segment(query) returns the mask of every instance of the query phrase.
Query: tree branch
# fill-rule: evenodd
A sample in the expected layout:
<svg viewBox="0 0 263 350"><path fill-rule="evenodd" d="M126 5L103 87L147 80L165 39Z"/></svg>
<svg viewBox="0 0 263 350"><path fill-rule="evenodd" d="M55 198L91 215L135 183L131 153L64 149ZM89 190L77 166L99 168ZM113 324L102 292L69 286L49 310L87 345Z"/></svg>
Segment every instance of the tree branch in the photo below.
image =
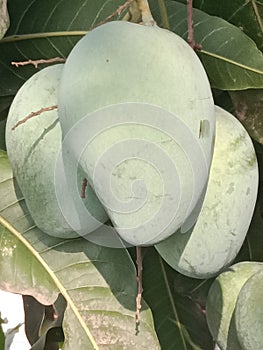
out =
<svg viewBox="0 0 263 350"><path fill-rule="evenodd" d="M87 180L85 177L82 182L82 183L81 198L85 198L85 193L87 186Z"/></svg>
<svg viewBox="0 0 263 350"><path fill-rule="evenodd" d="M46 59L48 60L44 59L32 60L31 59L27 61L17 62L11 62L11 65L13 65L17 67L22 66L28 65L30 64L34 65L35 68L37 68L39 64L47 64L61 62L65 62L66 60L66 59L58 57L54 57L56 58Z"/></svg>
<svg viewBox="0 0 263 350"><path fill-rule="evenodd" d="M126 1L123 5L119 6L117 10L115 10L112 14L107 17L102 21L95 25L93 28L95 28L99 26L104 24L113 18L114 16L119 15L127 8L129 7L131 3L135 1L136 0L130 0Z"/></svg>
<svg viewBox="0 0 263 350"><path fill-rule="evenodd" d="M139 333L140 317L141 303L143 290L142 281L142 272L143 268L142 261L142 248L140 247L136 247L136 253L137 273L137 284L138 288L136 300L136 315L135 313L136 321L136 335L140 334Z"/></svg>
<svg viewBox="0 0 263 350"><path fill-rule="evenodd" d="M53 106L42 108L39 110L35 112L32 112L24 118L16 123L12 128L12 130L14 130L20 125L25 123L30 119L43 113L43 112L50 111L51 111L57 108L57 105L53 105Z"/></svg>
<svg viewBox="0 0 263 350"><path fill-rule="evenodd" d="M197 50L201 50L202 48L203 47L199 44L196 44L194 37L194 33L193 18L193 0L187 0L187 5L188 23L188 42L192 49Z"/></svg>

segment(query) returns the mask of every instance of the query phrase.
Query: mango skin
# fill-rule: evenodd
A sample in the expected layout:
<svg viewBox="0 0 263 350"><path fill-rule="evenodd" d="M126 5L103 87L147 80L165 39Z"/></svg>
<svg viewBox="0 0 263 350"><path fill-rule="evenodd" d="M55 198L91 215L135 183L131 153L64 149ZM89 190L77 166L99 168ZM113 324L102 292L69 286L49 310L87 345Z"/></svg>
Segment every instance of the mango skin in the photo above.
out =
<svg viewBox="0 0 263 350"><path fill-rule="evenodd" d="M215 107L217 121L216 128L216 135L214 152L206 194L201 211L195 226L185 234L178 232L155 246L157 250L166 262L179 272L192 278L209 278L218 274L234 260L243 243L251 221L256 201L258 189L258 169L255 151L250 137L240 122L228 112L219 107Z"/></svg>
<svg viewBox="0 0 263 350"><path fill-rule="evenodd" d="M256 273L248 279L241 289L237 299L234 315L236 331L238 340L241 345L242 349L247 350L263 350L263 301L262 297L263 283L263 269Z"/></svg>
<svg viewBox="0 0 263 350"><path fill-rule="evenodd" d="M209 137L204 139L204 151L210 161L212 156L215 126L214 105L210 85L204 69L198 57L185 41L176 34L158 27L145 26L123 21L113 21L98 27L91 31L78 42L69 55L64 67L59 87L59 116L64 137L74 124L87 114L103 107L122 103L133 102L144 103L158 106L177 115L188 125L190 130L198 137L200 129L200 120L208 120L210 127Z"/></svg>
<svg viewBox="0 0 263 350"><path fill-rule="evenodd" d="M235 323L235 309L240 291L251 276L263 270L263 263L259 262L240 262L230 267L216 278L211 287L208 294L206 306L206 315L209 328L213 338L219 346L221 350L241 350L242 348L238 338Z"/></svg>
<svg viewBox="0 0 263 350"><path fill-rule="evenodd" d="M55 166L57 156L61 146L62 136L57 109L45 112L40 115L34 117L12 130L16 123L23 119L33 111L37 111L44 107L49 107L57 104L57 89L63 67L63 65L55 65L43 69L39 72L33 75L19 90L10 108L7 121L6 130L6 141L8 157L19 186L24 196L29 211L36 225L43 231L52 236L62 238L70 238L79 237L78 233L71 228L61 212L56 196L56 192L54 180ZM86 196L84 203L94 215L102 222L107 221L107 216L89 184L86 190ZM65 198L70 206L74 207L68 188L64 188ZM80 193L82 181L86 175L79 169L78 173L79 191ZM93 231L93 227L85 229Z"/></svg>
<svg viewBox="0 0 263 350"><path fill-rule="evenodd" d="M59 88L59 115L64 139L77 124L85 117L89 120L87 127L92 126L94 121L97 117L92 114L108 107L137 103L158 107L180 119L196 138L196 146L201 148L209 171L213 150L215 126L214 105L210 86L202 64L195 53L183 39L171 32L155 27L148 27L132 23L118 21L103 25L93 30L78 42L71 52L65 64ZM192 187L198 188L198 194L193 200L193 208L196 205L207 183L208 170L205 175L198 176L198 183L194 183L191 166L182 149L177 143L173 149L177 156L177 163L180 173L180 186L182 190L181 202L182 206L178 212L178 220L161 233L157 241L144 237L144 233L130 235L121 228L131 228L133 223L143 225L142 215L140 211L131 220L131 216L105 205L105 209L122 238L134 245L153 244L173 233L182 225L189 214L187 210L193 194ZM148 167L143 165L139 161L132 164L125 164L125 170L116 169L116 172L123 172L116 184L122 195L129 186L129 178L122 174L128 174L136 168L142 170L140 174L132 175L135 181L140 179L141 174L147 174L146 179L148 192L158 198L172 196L169 191L161 195L161 185L148 171ZM102 153L97 152L98 147L94 145L92 153L89 147L82 155L80 163L100 199L103 203L114 202L114 195L105 192L104 186L93 179L94 168ZM111 135L104 135L105 142L112 140L112 145L120 140L122 133L115 129ZM141 129L140 120L146 120L143 108L141 113L137 113L138 137L141 141ZM131 127L126 133L126 139L136 138L136 132ZM206 123L206 132L200 137L201 121ZM142 133L150 140L154 132L148 129ZM132 197L130 192L126 197L121 199L126 202ZM160 134L155 141L158 145L162 142ZM79 154L72 152L74 158L78 159ZM68 148L75 150L73 142ZM152 214L151 208L144 209ZM106 169L109 164L102 164ZM154 210L158 203L153 203ZM91 141L87 136L87 144ZM97 145L103 144L98 141Z"/></svg>

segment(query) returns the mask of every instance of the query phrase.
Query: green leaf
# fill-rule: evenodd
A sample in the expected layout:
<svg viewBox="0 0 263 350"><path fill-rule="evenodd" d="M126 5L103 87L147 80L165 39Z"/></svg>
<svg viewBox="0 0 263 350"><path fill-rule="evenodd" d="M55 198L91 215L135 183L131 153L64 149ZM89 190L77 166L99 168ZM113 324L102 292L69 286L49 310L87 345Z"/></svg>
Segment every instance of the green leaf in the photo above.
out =
<svg viewBox="0 0 263 350"><path fill-rule="evenodd" d="M263 125L262 121L263 111L263 89L252 89L254 90L237 91L229 92L235 109L235 114L239 120L244 126L252 138L259 143L263 144Z"/></svg>
<svg viewBox="0 0 263 350"><path fill-rule="evenodd" d="M195 302L188 296L183 296L178 293L175 285L178 274L165 263L154 248L146 248L143 260L143 277L144 297L151 308L154 315L155 325L162 349L169 350L176 349L181 350L204 349L209 350L214 348L212 339L206 323L205 315L202 311L201 306Z"/></svg>
<svg viewBox="0 0 263 350"><path fill-rule="evenodd" d="M177 274L175 270L173 274L174 282L174 286L175 292L181 295L182 296L190 298L193 301L198 304L202 307L205 307L206 301L206 300L210 287L214 280L214 278L208 279L204 279L202 280L188 277L179 273L178 272Z"/></svg>
<svg viewBox="0 0 263 350"><path fill-rule="evenodd" d="M258 46L262 51L263 47L263 0L250 1L244 0L240 0L224 1L223 7L221 1L207 0L194 0L194 7L206 12L211 15L215 15L224 19L240 28L257 43ZM179 2L187 3L187 0L183 0Z"/></svg>
<svg viewBox="0 0 263 350"><path fill-rule="evenodd" d="M3 37L7 30L9 26L9 17L7 7L7 0L0 0L0 39Z"/></svg>
<svg viewBox="0 0 263 350"><path fill-rule="evenodd" d="M235 262L244 261L254 261L263 262L262 248L263 244L262 225L263 227L263 217L262 213L260 209L259 203L257 203L247 236L242 248ZM261 191L259 191L259 195L261 198L262 184L261 186Z"/></svg>
<svg viewBox="0 0 263 350"><path fill-rule="evenodd" d="M67 305L65 299L60 293L57 299L54 304L50 305L44 305L40 303L34 298L32 296L26 295L23 296L23 300L25 313L25 332L30 344L33 345L34 343L34 348L43 350L47 348L51 350L51 349L58 350L58 342L64 342L64 334L62 328L62 323L64 315L65 310Z"/></svg>
<svg viewBox="0 0 263 350"><path fill-rule="evenodd" d="M5 342L5 335L3 331L2 326L3 323L7 323L7 320L3 320L1 317L1 311L0 314L0 350L4 350Z"/></svg>
<svg viewBox="0 0 263 350"><path fill-rule="evenodd" d="M62 294L68 304L65 312L63 326L65 337L64 349L149 349L159 349L159 344L155 332L151 312L144 302L141 314L140 334L135 336L135 301L137 292L136 271L127 249L116 249L99 246L92 243L82 237L69 240L61 240L50 237L36 228L28 212L22 195L13 178L12 172L5 152L0 151L0 273L0 289L16 293L33 295L40 303L51 305L57 297L58 293Z"/></svg>
<svg viewBox="0 0 263 350"><path fill-rule="evenodd" d="M0 119L0 149L4 150L6 149L5 140L5 132L6 120L2 120L2 122Z"/></svg>
<svg viewBox="0 0 263 350"><path fill-rule="evenodd" d="M251 88L263 88L263 55L254 42L238 28L224 20L218 17L211 16L195 8L193 12L194 26L194 34L196 42L202 45L202 49L198 54L208 74L212 87L224 90L241 90ZM167 1L167 10L169 17L170 29L187 40L187 10L185 5L174 1ZM156 20L160 21L158 8L153 0L153 14Z"/></svg>
<svg viewBox="0 0 263 350"><path fill-rule="evenodd" d="M0 97L14 96L18 89L36 70L33 65L28 65L21 67L12 66L11 62L15 62L42 59L50 59L56 57L66 58L71 50L80 38L89 30L116 10L123 2L122 0L106 0L87 1L77 0L73 1L67 0L62 0L58 2L37 0L14 0L9 2L9 9L11 25L7 33L5 38L0 41L1 56L0 59L0 74L1 78ZM117 15L112 19L118 19ZM47 65L41 65L40 69Z"/></svg>

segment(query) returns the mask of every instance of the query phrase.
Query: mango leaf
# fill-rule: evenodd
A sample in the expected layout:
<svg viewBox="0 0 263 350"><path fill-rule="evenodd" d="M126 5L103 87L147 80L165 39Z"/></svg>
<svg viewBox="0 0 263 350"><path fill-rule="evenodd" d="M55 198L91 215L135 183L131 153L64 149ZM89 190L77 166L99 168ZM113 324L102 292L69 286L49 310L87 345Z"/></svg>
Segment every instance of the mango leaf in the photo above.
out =
<svg viewBox="0 0 263 350"><path fill-rule="evenodd" d="M106 0L87 1L77 0L73 1L67 0L62 0L58 2L37 0L12 0L9 4L9 11L11 24L5 38L0 41L0 48L1 52L0 63L0 74L1 78L0 95L0 112L3 108L1 106L4 98L14 96L18 89L30 76L36 72L36 68L32 65L28 65L16 68L11 62L15 62L42 59L49 59L57 57L66 58L71 50L80 38L89 30L114 12L124 2L121 0ZM112 18L117 20L119 15ZM41 65L40 69L47 65Z"/></svg>
<svg viewBox="0 0 263 350"><path fill-rule="evenodd" d="M206 300L210 287L214 280L214 278L208 279L204 279L202 280L188 277L181 274L175 271L174 270L173 277L174 281L173 284L175 292L181 295L181 296L189 298L194 302L201 306L202 310L203 309L205 308Z"/></svg>
<svg viewBox="0 0 263 350"><path fill-rule="evenodd" d="M4 350L10 350L13 343L14 338L17 333L19 332L19 328L24 324L20 323L13 328L7 330L5 334L5 345Z"/></svg>
<svg viewBox="0 0 263 350"><path fill-rule="evenodd" d="M260 207L260 201L263 198L259 198L254 213L247 236L241 251L237 258L237 261L256 261L263 262L263 256L262 252L263 240L262 228L263 224L263 215L262 211ZM262 197L262 183L259 192L259 197Z"/></svg>
<svg viewBox="0 0 263 350"><path fill-rule="evenodd" d="M40 303L34 298L32 296L24 295L23 299L25 314L25 332L30 344L34 346L34 350L46 350L44 349L53 350L59 350L59 342L64 342L64 335L62 327L62 323L66 306L67 306L65 298L60 294L54 304L46 306Z"/></svg>
<svg viewBox="0 0 263 350"><path fill-rule="evenodd" d="M156 330L161 344L162 349L168 350L173 349L187 350L200 349L213 350L214 346L210 333L208 329L205 316L200 305L195 302L188 296L183 296L178 293L176 289L176 277L178 274L165 263L154 248L146 248L143 260L143 277L144 297L148 304L151 308L154 316ZM155 281L154 285L151 281Z"/></svg>
<svg viewBox="0 0 263 350"><path fill-rule="evenodd" d="M244 126L254 140L262 144L263 144L263 89L251 89L253 90L237 91L229 92L234 105L235 111L235 115Z"/></svg>
<svg viewBox="0 0 263 350"><path fill-rule="evenodd" d="M206 12L211 15L215 15L224 19L240 28L257 43L258 46L262 51L263 47L263 0L251 1L244 0L240 0L224 1L223 7L221 1L207 0L194 0L194 7ZM178 0L186 4L187 0Z"/></svg>
<svg viewBox="0 0 263 350"><path fill-rule="evenodd" d="M1 350L4 349L5 341L5 335L3 331L2 326L3 323L7 323L7 322L6 318L4 321L1 317L1 311L0 314L0 348Z"/></svg>
<svg viewBox="0 0 263 350"><path fill-rule="evenodd" d="M202 45L202 49L198 54L208 74L212 87L224 90L241 90L251 88L263 88L263 57L262 53L257 47L254 41L253 41L237 27L218 17L211 16L195 8L193 12L194 26L194 33L196 42ZM168 0L166 3L170 25L170 29L187 40L187 12L186 5L173 1ZM152 0L152 11L157 23L161 21L159 12L159 8L156 4L156 1Z"/></svg>
<svg viewBox="0 0 263 350"><path fill-rule="evenodd" d="M43 322L45 318L45 308L51 306L46 306L38 302L34 297L27 295L23 295L22 297L23 301L25 318L25 332L28 340L31 345L35 343L39 338L41 327Z"/></svg>
<svg viewBox="0 0 263 350"><path fill-rule="evenodd" d="M7 7L7 0L0 0L0 40L4 36L9 26L9 17Z"/></svg>
<svg viewBox="0 0 263 350"><path fill-rule="evenodd" d="M15 181L5 152L0 151L0 276L0 289L12 292L34 296L41 303L47 305L53 304L60 292L68 303L64 316L63 327L65 338L63 349L137 349L160 349L158 340L155 333L151 311L147 305L143 303L139 335L135 335L135 301L137 292L136 269L127 250L108 248L93 244L82 237L74 239L64 240L56 239L45 234L36 228L28 212L22 195Z"/></svg>
<svg viewBox="0 0 263 350"><path fill-rule="evenodd" d="M5 150L5 130L6 120L2 120L1 122L0 120L0 149Z"/></svg>

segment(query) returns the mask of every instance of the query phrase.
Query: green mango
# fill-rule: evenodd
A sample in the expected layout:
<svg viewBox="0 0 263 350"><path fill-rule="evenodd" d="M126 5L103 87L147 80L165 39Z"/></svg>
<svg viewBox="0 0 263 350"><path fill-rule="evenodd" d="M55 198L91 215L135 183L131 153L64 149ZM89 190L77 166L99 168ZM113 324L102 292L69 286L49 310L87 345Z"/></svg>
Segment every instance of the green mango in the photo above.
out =
<svg viewBox="0 0 263 350"><path fill-rule="evenodd" d="M237 335L235 310L239 296L239 294L245 284L249 279L252 276L256 273L263 271L263 263L257 262L240 262L230 267L224 272L219 275L212 284L208 294L206 306L206 315L209 328L214 339L219 346L221 350L239 350L243 349L239 340L240 339ZM244 350L250 350L250 348L244 348Z"/></svg>
<svg viewBox="0 0 263 350"><path fill-rule="evenodd" d="M215 107L216 115L216 135L214 152L206 194L201 211L195 226L184 234L179 231L167 239L154 246L166 262L182 274L195 278L209 278L217 274L231 264L238 253L243 243L251 221L258 192L258 169L255 151L250 137L240 122L228 112L219 107Z"/></svg>
<svg viewBox="0 0 263 350"><path fill-rule="evenodd" d="M237 299L234 315L235 320L235 324L237 336L243 350L263 350L263 300L262 296L263 286L263 269L256 273L249 278L246 282L241 289Z"/></svg>
<svg viewBox="0 0 263 350"><path fill-rule="evenodd" d="M104 24L91 31L77 43L68 57L63 71L59 88L59 117L66 146L74 159L79 160L82 167L120 236L130 244L139 245L152 245L172 234L182 225L191 226L194 222L205 192L213 151L215 127L214 104L208 79L199 58L184 40L172 32L160 28L119 21Z"/></svg>
<svg viewBox="0 0 263 350"><path fill-rule="evenodd" d="M52 236L64 238L78 237L78 233L73 230L61 209L56 193L55 171L57 159L62 143L62 136L57 109L46 111L27 120L19 125L15 126L30 114L43 108L57 105L57 91L63 65L55 65L41 70L24 83L13 100L8 116L6 127L6 143L8 156L16 179L25 199L29 211L36 225L43 231ZM76 211L75 205L68 187L61 163L59 184L63 187L63 200L67 205L69 215L76 215L76 222L80 221L79 227L83 228L85 234L94 230L103 222L107 221L107 216L89 184L86 189L86 195L82 202L99 221L95 222L88 218L81 217ZM80 197L82 186L82 182L85 177L84 173L78 168L78 196Z"/></svg>

